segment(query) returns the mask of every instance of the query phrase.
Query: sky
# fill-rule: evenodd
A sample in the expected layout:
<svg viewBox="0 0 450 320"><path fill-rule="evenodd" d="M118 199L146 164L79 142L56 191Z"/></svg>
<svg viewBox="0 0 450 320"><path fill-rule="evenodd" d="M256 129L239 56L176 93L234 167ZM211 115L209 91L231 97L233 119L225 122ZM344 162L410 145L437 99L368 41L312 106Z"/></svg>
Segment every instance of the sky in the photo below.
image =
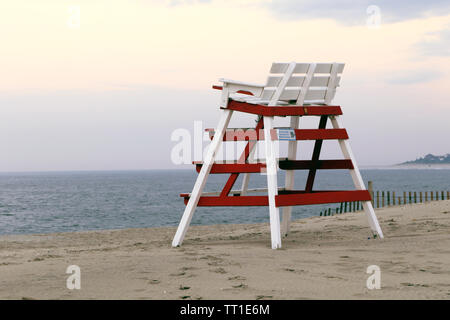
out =
<svg viewBox="0 0 450 320"><path fill-rule="evenodd" d="M219 115L219 92L211 89L221 77L264 84L271 62L342 62L346 64L334 103L343 107L343 122L349 133L351 145L359 165L388 165L414 159L428 153L439 154L450 153L450 1L326 0L190 0L46 0L36 1L16 0L0 3L0 71L0 171L121 170L192 168L186 165L178 166L171 162L171 151L177 142L170 139L176 129L194 130L194 121L203 121L204 127L216 127ZM337 149L328 142L322 158L334 157ZM299 147L299 157L307 159L310 146ZM242 125L249 119L235 113L235 124Z"/></svg>

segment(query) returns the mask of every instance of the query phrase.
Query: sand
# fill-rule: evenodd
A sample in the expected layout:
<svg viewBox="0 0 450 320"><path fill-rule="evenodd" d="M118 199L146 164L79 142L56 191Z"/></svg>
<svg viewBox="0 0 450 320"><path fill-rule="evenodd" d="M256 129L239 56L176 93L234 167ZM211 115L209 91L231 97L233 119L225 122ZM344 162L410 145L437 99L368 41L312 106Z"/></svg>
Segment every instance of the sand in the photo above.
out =
<svg viewBox="0 0 450 320"><path fill-rule="evenodd" d="M199 226L190 227L182 248L170 247L175 228L154 228L65 233L41 235L13 235L0 237L0 299L450 299L450 200L432 203L402 206L376 210L385 235L384 240L372 239L364 213L350 213L329 217L315 217L294 221L291 234L283 240L283 249L271 250L268 224ZM77 264L81 270L81 290L69 290L66 286L66 267ZM381 289L369 290L366 286L367 275L366 270L369 265L379 265L381 272Z"/></svg>

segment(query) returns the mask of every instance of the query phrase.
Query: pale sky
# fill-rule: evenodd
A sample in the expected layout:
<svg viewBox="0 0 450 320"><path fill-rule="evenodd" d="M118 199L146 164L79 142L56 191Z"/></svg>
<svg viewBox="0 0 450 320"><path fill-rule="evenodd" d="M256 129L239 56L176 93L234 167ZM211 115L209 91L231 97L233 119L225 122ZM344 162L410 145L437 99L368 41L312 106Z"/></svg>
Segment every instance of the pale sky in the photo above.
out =
<svg viewBox="0 0 450 320"><path fill-rule="evenodd" d="M334 103L342 106L344 112L343 121L348 130L353 151L360 165L386 165L410 160L428 153L441 154L450 153L450 1L406 1L258 0L167 1L163 0L35 0L2 1L0 8L0 151L0 171L95 170L175 168L170 159L171 148L177 143L170 141L171 132L180 127L193 131L194 120L203 120L206 127L215 127L219 114L219 92L210 89L222 77L264 84L271 62L345 62L346 66ZM366 22L370 15L366 10L372 4L380 8L381 23L379 28L369 28Z"/></svg>

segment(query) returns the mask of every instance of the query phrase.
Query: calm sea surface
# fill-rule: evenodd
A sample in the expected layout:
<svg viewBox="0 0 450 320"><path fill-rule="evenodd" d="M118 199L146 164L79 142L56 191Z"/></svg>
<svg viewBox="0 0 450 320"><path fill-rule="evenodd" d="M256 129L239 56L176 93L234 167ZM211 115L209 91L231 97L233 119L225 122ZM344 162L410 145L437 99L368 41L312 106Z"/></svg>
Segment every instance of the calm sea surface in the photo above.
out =
<svg viewBox="0 0 450 320"><path fill-rule="evenodd" d="M0 173L0 234L46 233L87 230L173 226L177 225L185 206L178 193L190 192L197 175L193 170L155 170L153 171L123 171L28 173ZM432 191L450 190L450 170L414 169L371 169L361 171L365 181L373 180L375 190L406 191ZM233 223L252 223L269 221L268 207L254 207L226 208L222 207L208 208L197 208L191 224L198 225ZM333 189L354 188L348 171L318 171L316 182L316 189ZM324 209L334 205L317 205L313 206L294 207L293 218L297 219L317 215ZM211 175L207 184L207 191L220 190L226 179L226 175ZM253 173L250 187L264 187L266 176ZM299 189L304 188L307 172L297 172L296 185ZM284 176L280 175L279 186L284 184ZM238 179L236 186L240 186L242 180Z"/></svg>

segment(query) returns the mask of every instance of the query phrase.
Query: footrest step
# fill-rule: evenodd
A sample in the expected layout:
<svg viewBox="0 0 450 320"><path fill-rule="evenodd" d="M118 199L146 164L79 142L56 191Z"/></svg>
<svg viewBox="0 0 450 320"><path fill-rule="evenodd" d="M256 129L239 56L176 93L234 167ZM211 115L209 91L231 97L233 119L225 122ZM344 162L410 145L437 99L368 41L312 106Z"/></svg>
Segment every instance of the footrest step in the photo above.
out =
<svg viewBox="0 0 450 320"><path fill-rule="evenodd" d="M319 204L362 201L370 201L371 197L369 191L365 190L337 191L316 191L308 193L304 191L293 190L291 191L286 191L281 194L275 196L276 207ZM197 206L267 206L269 205L268 196L201 196ZM185 203L186 205L189 200L189 194L183 194Z"/></svg>

